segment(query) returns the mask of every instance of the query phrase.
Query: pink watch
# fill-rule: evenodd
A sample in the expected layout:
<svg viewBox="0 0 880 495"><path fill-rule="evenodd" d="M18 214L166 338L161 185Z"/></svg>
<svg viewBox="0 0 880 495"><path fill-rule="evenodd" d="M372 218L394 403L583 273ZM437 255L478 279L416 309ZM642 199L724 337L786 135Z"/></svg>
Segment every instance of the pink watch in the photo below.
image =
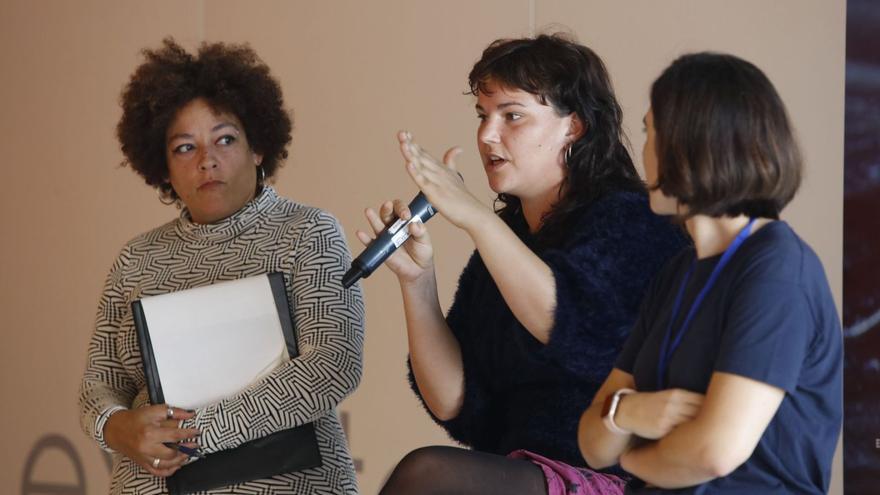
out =
<svg viewBox="0 0 880 495"><path fill-rule="evenodd" d="M635 390L627 388L622 388L607 397L606 397L601 414L603 423L609 431L618 434L630 434L631 432L618 426L615 421L615 417L621 399L624 395L636 393Z"/></svg>

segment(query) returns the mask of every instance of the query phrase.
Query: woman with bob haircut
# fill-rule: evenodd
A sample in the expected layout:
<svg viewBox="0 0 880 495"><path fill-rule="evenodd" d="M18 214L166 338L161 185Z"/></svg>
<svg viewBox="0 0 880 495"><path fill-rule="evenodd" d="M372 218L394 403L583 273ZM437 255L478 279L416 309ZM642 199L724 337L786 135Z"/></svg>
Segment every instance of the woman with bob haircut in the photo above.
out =
<svg viewBox="0 0 880 495"><path fill-rule="evenodd" d="M157 50L144 50L145 61L135 71L121 97L123 112L116 131L127 163L168 203L176 203L182 210L178 218L132 239L123 247L109 273L99 305L80 394L81 427L106 451L114 453L110 493L168 494L165 480L188 461L188 456L170 446L177 442L208 455L309 422L314 425L322 462L319 467L248 481L219 490L225 493L322 493L326 494L357 493L355 472L335 407L358 386L362 369L364 309L360 288L343 289L340 280L351 259L338 222L326 212L280 197L268 183L287 155L292 125L284 106L280 86L251 48L245 45L202 44L196 55L190 54L169 38ZM132 300L272 272L282 272L301 352L237 395L189 412L170 404L150 405L130 305ZM322 280L320 293L315 292L314 280Z"/></svg>
<svg viewBox="0 0 880 495"><path fill-rule="evenodd" d="M623 483L617 476L587 470L576 443L577 420L611 366L633 323L648 280L687 242L682 230L650 212L645 190L623 142L621 112L602 61L589 49L557 35L494 41L468 75L471 93L476 96L477 144L489 185L497 195L497 212L484 205L469 192L453 166L457 148L449 150L440 164L402 132L398 137L409 175L441 215L468 235L477 247L461 276L453 304L445 318L440 307L429 236L424 224L410 223L411 239L386 262L399 279L406 318L412 386L433 419L460 443L472 448L428 447L411 452L395 467L382 494L503 494L620 493ZM374 233L395 217L412 218L405 205L397 200L365 213ZM371 236L359 231L360 241L368 243Z"/></svg>
<svg viewBox="0 0 880 495"><path fill-rule="evenodd" d="M837 313L820 258L778 215L797 192L801 176L801 159L783 103L767 77L755 65L731 55L702 53L681 56L653 83L645 122L647 137L643 154L652 210L683 221L695 245L674 258L652 282L638 320L616 364L580 421L579 444L588 464L596 469L617 464L636 477L627 487L627 493L827 493L831 464L842 421L842 335Z"/></svg>

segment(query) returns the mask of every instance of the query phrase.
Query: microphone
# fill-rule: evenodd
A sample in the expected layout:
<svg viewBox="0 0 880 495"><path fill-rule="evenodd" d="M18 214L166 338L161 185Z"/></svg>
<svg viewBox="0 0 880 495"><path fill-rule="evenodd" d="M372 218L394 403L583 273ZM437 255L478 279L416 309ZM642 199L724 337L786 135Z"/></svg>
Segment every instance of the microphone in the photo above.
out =
<svg viewBox="0 0 880 495"><path fill-rule="evenodd" d="M407 221L397 218L374 239L357 258L352 261L351 268L343 275L342 284L344 288L348 288L361 278L366 278L379 266L399 247L410 237L408 226L411 222L419 220L424 223L434 216L436 211L421 191L409 204L408 206L412 215L411 219Z"/></svg>

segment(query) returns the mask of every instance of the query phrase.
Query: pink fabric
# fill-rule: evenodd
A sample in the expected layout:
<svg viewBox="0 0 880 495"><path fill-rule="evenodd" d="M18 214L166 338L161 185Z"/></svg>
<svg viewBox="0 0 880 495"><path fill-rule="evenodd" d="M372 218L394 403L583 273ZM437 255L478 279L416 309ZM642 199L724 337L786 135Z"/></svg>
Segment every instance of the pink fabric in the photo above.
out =
<svg viewBox="0 0 880 495"><path fill-rule="evenodd" d="M517 450L508 454L509 458L528 460L542 468L547 482L548 495L623 495L626 482L617 476L596 472L586 468L577 468L562 462L549 459L526 450Z"/></svg>

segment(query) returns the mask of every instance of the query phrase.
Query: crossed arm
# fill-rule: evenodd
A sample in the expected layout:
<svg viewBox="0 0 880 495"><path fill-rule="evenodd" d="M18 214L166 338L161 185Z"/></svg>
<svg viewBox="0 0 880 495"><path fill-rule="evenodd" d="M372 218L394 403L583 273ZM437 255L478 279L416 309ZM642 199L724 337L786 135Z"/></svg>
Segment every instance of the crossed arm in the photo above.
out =
<svg viewBox="0 0 880 495"><path fill-rule="evenodd" d="M632 434L616 434L606 428L600 416L604 399L620 388L635 388L633 376L615 368L596 395L591 405L582 416L578 432L578 440L581 451L590 466L597 469L619 463L624 469L648 483L661 488L677 488L695 485L728 475L750 457L784 397L784 390L743 376L721 372L714 372L705 396L679 389L639 393L623 396L616 416L617 424Z"/></svg>

